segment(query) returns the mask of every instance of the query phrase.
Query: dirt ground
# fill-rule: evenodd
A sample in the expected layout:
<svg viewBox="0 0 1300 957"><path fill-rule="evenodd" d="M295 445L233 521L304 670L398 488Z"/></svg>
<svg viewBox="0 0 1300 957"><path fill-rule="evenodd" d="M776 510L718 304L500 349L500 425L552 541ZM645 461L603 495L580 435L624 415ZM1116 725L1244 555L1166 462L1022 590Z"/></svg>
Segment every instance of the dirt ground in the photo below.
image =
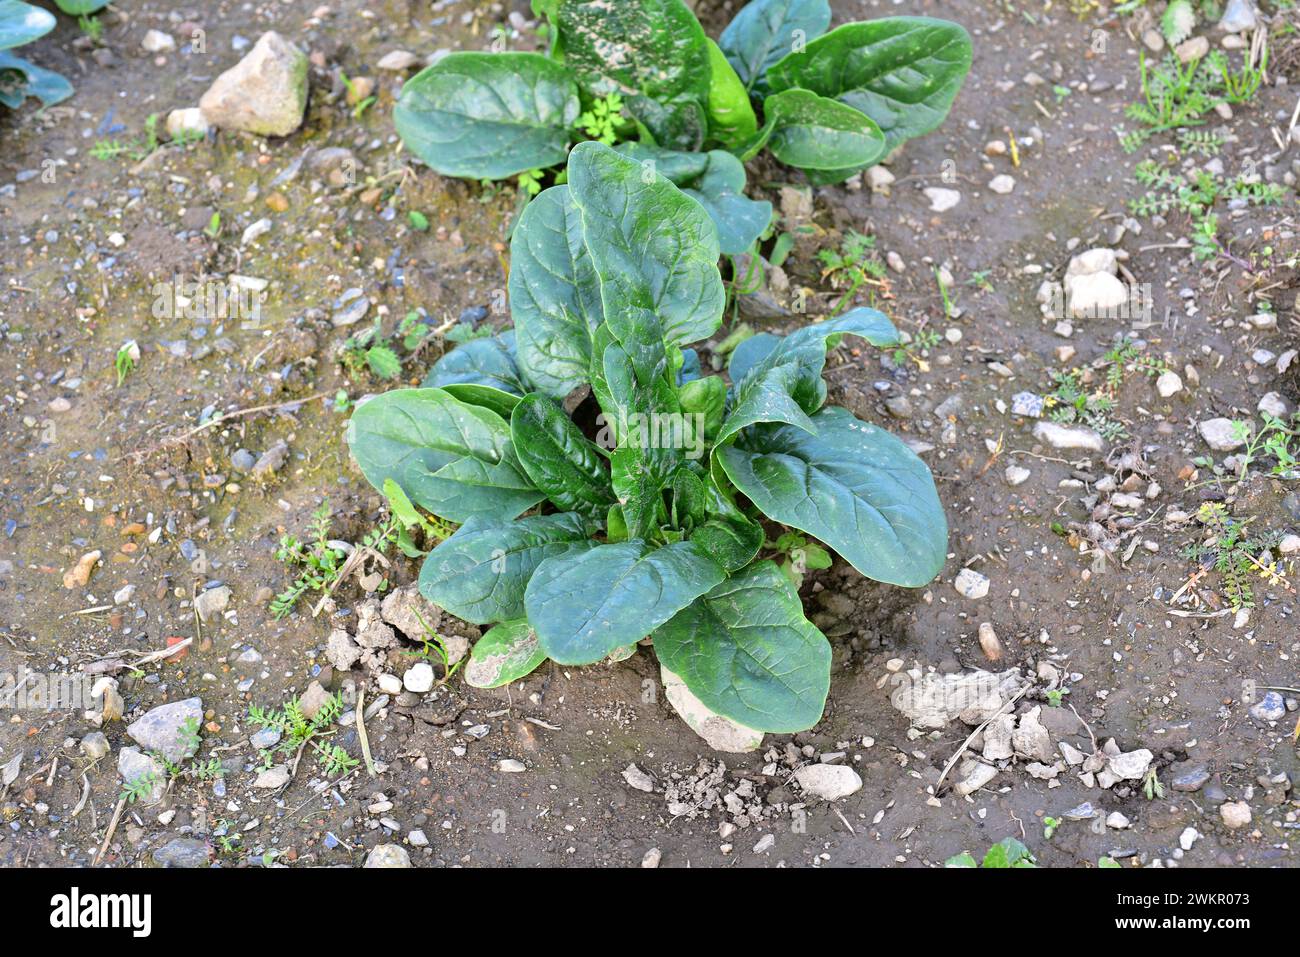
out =
<svg viewBox="0 0 1300 957"><path fill-rule="evenodd" d="M390 331L408 311L508 325L502 302L513 195L403 167L390 110L402 76L374 68L384 52L486 48L493 28L528 3L122 4L93 51L68 19L27 54L73 79L77 95L54 109L0 113L0 334L4 335L0 563L0 672L74 673L103 657L137 658L178 635L195 641L182 658L118 673L127 716L197 695L205 711L200 757L223 762L220 782L176 779L160 804L128 803L101 859L109 867L155 866L171 841L200 840L221 866L360 864L375 844L405 844L417 866L637 865L655 848L663 866L931 866L1010 836L1024 841L1043 867L1095 866L1102 855L1133 865L1296 866L1295 713L1268 724L1251 717L1252 687L1298 687L1295 577L1254 581L1255 608L1238 616L1183 548L1205 535L1191 516L1209 500L1277 535L1300 530L1298 484L1261 475L1237 489L1192 462L1210 453L1194 426L1216 416L1252 418L1264 393L1298 399L1297 373L1260 358L1298 346L1294 271L1279 265L1295 253L1295 198L1223 216L1237 258L1198 264L1178 243L1188 226L1179 214L1122 230L1141 152L1126 155L1113 131L1137 93L1139 48L1130 19L1040 2L834 2L835 22L907 12L955 18L973 34L974 67L947 123L891 160L892 188L819 187L809 212L789 189L800 177L764 160L750 166L752 189L809 226L785 268L792 284L826 292L814 253L854 228L906 267L867 292L906 332L937 331L939 343L900 364L869 349L837 351L828 362L830 399L915 441L935 474L950 526L950 558L939 580L915 592L876 586L840 563L805 582L805 607L835 647L830 702L818 726L745 755L714 753L671 712L649 648L618 664L576 669L549 664L508 688L478 692L457 679L416 703L388 702L365 716L369 747L383 771L327 777L308 760L286 787L259 789L248 707L277 707L315 681L375 703L378 692L361 671L336 675L323 654L332 627L350 628L364 594L348 582L331 610L273 619L266 600L289 581L274 552L282 534L304 535L313 512L328 497L335 538L354 542L382 516L382 502L349 462L336 393L355 399L388 385L338 365L339 344L379 316ZM1090 789L1072 772L1041 781L1015 763L967 799L934 785L971 728L916 731L890 701L891 670L992 668L976 637L987 621L1006 650L996 668L1056 666L1070 691L1056 706L1038 699L1054 736L1090 753L1091 739L1151 750L1164 795L1148 799L1137 782ZM78 743L95 729L78 708L0 714L0 767L24 754L17 778L3 791L0 864L88 866L99 852L122 792L117 753L130 744L121 721L103 727L113 750L92 764ZM246 40L274 28L311 53L311 100L304 128L283 140L224 134L148 156L92 157L96 141L140 137L149 114L193 104ZM1184 389L1165 399L1140 371L1120 384L1114 418L1127 429L1101 453L1049 448L1011 408L1014 393L1050 391L1050 372L1098 359L1124 335L1182 375ZM1039 284L1062 275L1073 252L1112 244L1154 300L1150 317L1079 319L1066 339L1038 307ZM179 273L267 280L261 319L156 318L156 284ZM1277 150L1295 104L1300 70L1211 126L1233 137L1220 157L1229 171ZM862 790L835 803L802 799L789 769L832 751L860 773ZM352 150L358 175L341 187L298 158L331 146ZM205 30L206 52L143 53L149 27L184 37ZM231 458L241 448L259 455L283 440L288 461L260 477L238 472ZM1126 518L1093 512L1109 475L1142 499ZM199 626L192 597L219 584L232 590L226 614ZM375 79L377 103L355 117L338 72ZM334 328L339 299L358 287L372 303L361 324ZM963 598L952 581L967 566L991 580L987 598ZM91 549L103 554L87 585L65 587L63 574ZM1253 823L1230 831L1219 817L1223 800L1249 802ZM1263 286L1281 321L1264 330L1248 323ZM119 386L113 360L128 339L141 349L136 368ZM417 383L442 348L435 343L406 364L401 378ZM960 204L934 213L924 187L960 190ZM957 317L946 317L934 267L948 270ZM698 4L711 34L730 16L723 3ZM395 555L391 583L413 581L419 563ZM632 787L622 773L633 762L653 778L652 793ZM984 147L1016 137L1019 166ZM356 727L346 724L333 739L360 758ZM1198 765L1208 772L1194 791L1171 786ZM244 229L266 217L271 230L243 244ZM1009 195L988 188L998 173L1015 178ZM1100 823L1115 810L1132 822L1126 830ZM1014 487L1005 475L1012 464L1031 473ZM411 228L410 209L424 212L429 230ZM1101 561L1095 535L1118 542ZM1067 819L1085 801L1097 817ZM1064 821L1048 839L1043 818ZM220 213L220 237L203 232Z"/></svg>

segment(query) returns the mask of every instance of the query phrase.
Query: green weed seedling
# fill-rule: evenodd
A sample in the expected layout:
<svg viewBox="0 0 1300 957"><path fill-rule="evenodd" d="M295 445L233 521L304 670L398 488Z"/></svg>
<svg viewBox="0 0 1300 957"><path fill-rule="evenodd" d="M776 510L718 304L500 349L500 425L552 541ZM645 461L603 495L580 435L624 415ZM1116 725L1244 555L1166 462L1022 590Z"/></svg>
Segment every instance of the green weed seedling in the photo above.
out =
<svg viewBox="0 0 1300 957"><path fill-rule="evenodd" d="M342 694L334 693L322 706L313 717L309 718L303 713L300 698L294 697L281 708L267 710L255 705L249 708L249 721L259 727L274 729L281 733L282 738L274 747L262 752L264 766L271 767L275 754L296 755L309 748L315 755L318 764L328 778L346 774L359 765L360 761L351 757L345 749L324 739L334 734L330 728L343 712Z"/></svg>
<svg viewBox="0 0 1300 957"><path fill-rule="evenodd" d="M948 859L943 865L947 868L975 868L996 869L1019 868L1036 868L1037 865L1033 856L1021 841L1008 837L991 846L981 861L977 862L969 852L964 852Z"/></svg>

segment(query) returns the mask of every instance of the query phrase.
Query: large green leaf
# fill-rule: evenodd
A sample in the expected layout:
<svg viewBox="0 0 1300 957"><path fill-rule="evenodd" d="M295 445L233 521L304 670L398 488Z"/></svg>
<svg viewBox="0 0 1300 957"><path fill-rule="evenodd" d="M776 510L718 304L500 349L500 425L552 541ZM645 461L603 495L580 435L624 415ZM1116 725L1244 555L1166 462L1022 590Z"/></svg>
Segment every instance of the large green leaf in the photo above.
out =
<svg viewBox="0 0 1300 957"><path fill-rule="evenodd" d="M455 177L501 179L532 169L563 163L569 142L569 130L578 118L580 107L577 85L564 66L538 54L452 52L405 83L394 111L394 123L406 147L437 172Z"/></svg>
<svg viewBox="0 0 1300 957"><path fill-rule="evenodd" d="M490 629L474 645L463 671L466 682L474 688L496 688L524 677L546 661L546 655L541 649L535 633L525 620L502 623Z"/></svg>
<svg viewBox="0 0 1300 957"><path fill-rule="evenodd" d="M451 350L438 360L423 380L422 387L439 387L465 402L491 409L507 419L520 398L530 389L517 364L514 330L509 330L498 335L472 340Z"/></svg>
<svg viewBox="0 0 1300 957"><path fill-rule="evenodd" d="M741 353L746 364L743 378L736 381L733 367L734 399L730 413L722 424L718 439L719 444L746 426L761 422L786 422L810 432L816 431L809 418L825 402L826 388L822 375L827 348L845 334L860 336L879 348L895 345L898 340L897 331L885 315L874 309L859 307L835 319L802 328L781 339L765 338Z"/></svg>
<svg viewBox="0 0 1300 957"><path fill-rule="evenodd" d="M638 539L622 543L601 545L575 556L566 556L545 560L535 571L525 592L526 613L546 654L561 664L590 664L642 638L724 579L726 573L695 544L681 541L658 548Z"/></svg>
<svg viewBox="0 0 1300 957"><path fill-rule="evenodd" d="M18 0L0 0L0 50L7 49L27 44L50 32L56 25L56 19L49 11Z"/></svg>
<svg viewBox="0 0 1300 957"><path fill-rule="evenodd" d="M653 632L656 655L710 709L745 726L768 732L790 733L810 728L821 718L829 688L831 648L823 634L804 617L798 595L774 563L764 560L712 589Z"/></svg>
<svg viewBox="0 0 1300 957"><path fill-rule="evenodd" d="M52 106L70 97L74 91L72 84L62 75L31 63L4 50L0 50L0 102L14 109L21 107L24 99L29 95L38 98L44 107ZM5 82L13 77L17 83Z"/></svg>
<svg viewBox="0 0 1300 957"><path fill-rule="evenodd" d="M746 87L719 48L712 40L707 40L709 53L711 78L707 106L709 121L709 137L728 149L737 148L757 132L758 123Z"/></svg>
<svg viewBox="0 0 1300 957"><path fill-rule="evenodd" d="M513 453L508 423L492 410L465 403L439 388L399 389L375 397L358 406L349 423L346 436L353 455L366 479L381 491L385 480L392 477L414 503L445 519L462 523L475 515L508 520L545 498L530 482Z"/></svg>
<svg viewBox="0 0 1300 957"><path fill-rule="evenodd" d="M767 147L778 160L788 165L807 170L852 170L872 164L885 154L885 137L872 119L850 105L801 89L791 89L769 96L764 105L765 115L774 128Z"/></svg>
<svg viewBox="0 0 1300 957"><path fill-rule="evenodd" d="M743 164L732 154L723 150L713 150L706 153L692 153L663 149L649 144L628 142L615 147L616 151L641 163L643 170L658 172L703 206L717 229L720 253L736 256L748 250L770 222L772 208L770 202L751 200L744 195L746 176Z"/></svg>
<svg viewBox="0 0 1300 957"><path fill-rule="evenodd" d="M737 255L747 252L767 227L771 219L773 209L769 201L753 201L742 194L747 181L743 164L729 152L715 150L708 153L708 162L705 170L699 179L683 191L702 205L717 228L719 249L722 254Z"/></svg>
<svg viewBox="0 0 1300 957"><path fill-rule="evenodd" d="M729 478L768 518L812 535L839 553L865 576L888 583L913 587L925 585L940 571L946 558L947 524L931 475L925 464L900 439L838 407L826 407L810 417L816 434L785 424L759 424L743 431L735 444L715 450Z"/></svg>
<svg viewBox="0 0 1300 957"><path fill-rule="evenodd" d="M582 237L582 221L566 184L545 190L527 205L519 220L511 240L511 267L508 282L509 297L516 330L519 363L537 388L558 399L586 381L591 352L591 335L603 321L598 282Z"/></svg>
<svg viewBox="0 0 1300 957"><path fill-rule="evenodd" d="M741 9L720 35L719 45L748 90L762 85L761 81L768 68L796 49L797 44L804 44L822 35L830 24L831 12L828 0L753 0Z"/></svg>
<svg viewBox="0 0 1300 957"><path fill-rule="evenodd" d="M643 0L611 3L607 0L561 0L556 15L565 63L573 72L585 92L595 99L619 92L633 115L644 124L659 145L675 149L696 150L702 145L707 126L704 105L708 99L710 78L708 45L705 33L689 8L679 0Z"/></svg>
<svg viewBox="0 0 1300 957"><path fill-rule="evenodd" d="M506 522L477 518L471 519L429 554L420 571L419 590L426 599L462 619L477 624L524 618L524 590L536 567L548 558L581 552L596 545L589 538L590 525L575 512L541 516L529 516Z"/></svg>
<svg viewBox="0 0 1300 957"><path fill-rule="evenodd" d="M927 133L939 126L947 115L971 65L971 42L966 30L956 23L927 17L897 17L845 24L808 44L802 52L791 53L769 69L766 76L773 92L801 88L841 101L869 116L886 136L886 152L907 139Z"/></svg>
<svg viewBox="0 0 1300 957"><path fill-rule="evenodd" d="M719 249L716 231L705 209L658 173L602 144L590 141L578 144L570 154L568 169L571 195L581 214L585 243L600 281L603 312L616 336L635 358L622 323L630 323L634 310L657 318L669 343L683 345L710 337L720 324L726 297L717 264Z"/></svg>
<svg viewBox="0 0 1300 957"><path fill-rule="evenodd" d="M558 508L579 513L593 520L602 521L615 500L604 458L599 449L589 441L556 403L541 393L532 393L521 399L511 415L510 428L516 454L529 478Z"/></svg>

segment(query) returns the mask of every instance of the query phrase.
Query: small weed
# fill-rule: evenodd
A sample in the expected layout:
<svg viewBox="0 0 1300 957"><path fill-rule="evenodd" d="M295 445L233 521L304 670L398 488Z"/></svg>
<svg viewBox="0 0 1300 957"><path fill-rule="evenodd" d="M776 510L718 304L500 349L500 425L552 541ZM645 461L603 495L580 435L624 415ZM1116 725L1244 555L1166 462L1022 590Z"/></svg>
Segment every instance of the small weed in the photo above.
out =
<svg viewBox="0 0 1300 957"><path fill-rule="evenodd" d="M1144 795L1149 801L1163 798L1165 792L1164 785L1159 781L1156 769L1153 768L1148 770L1142 781L1142 790Z"/></svg>
<svg viewBox="0 0 1300 957"><path fill-rule="evenodd" d="M377 378L387 381L395 379L401 374L402 360L394 350L384 342L381 329L382 320L377 318L372 326L352 335L342 344L338 360L351 376L357 376L366 370Z"/></svg>
<svg viewBox="0 0 1300 957"><path fill-rule="evenodd" d="M441 683L446 683L459 670L465 659L458 661L454 665L450 663L450 655L445 639L440 635L426 622L422 614L416 609L415 614L425 634L419 639L422 647L418 650L404 652L413 657L441 665L443 672Z"/></svg>
<svg viewBox="0 0 1300 957"><path fill-rule="evenodd" d="M294 697L281 708L267 710L255 705L249 708L249 721L262 728L276 729L282 735L281 740L272 748L262 752L265 766L270 767L277 753L296 754L308 747L316 754L317 762L328 777L345 774L360 764L359 760L352 758L342 746L321 740L335 733L328 729L343 712L342 695L337 693L329 697L313 717L308 718L302 709L300 698Z"/></svg>
<svg viewBox="0 0 1300 957"><path fill-rule="evenodd" d="M823 546L807 538L799 532L787 531L773 541L764 542L766 547L774 550L781 559L779 566L781 570L790 580L796 590L802 587L805 573L810 570L819 570L831 567L832 561L831 556Z"/></svg>
<svg viewBox="0 0 1300 957"><path fill-rule="evenodd" d="M133 339L122 345L116 353L114 364L117 380L117 386L121 387L128 376L134 371L141 354L139 347Z"/></svg>
<svg viewBox="0 0 1300 957"><path fill-rule="evenodd" d="M1035 860L1024 844L1017 839L1008 837L991 846L981 862L977 862L968 851L948 859L943 865L947 868L983 868L988 869L1025 868L1037 868Z"/></svg>
<svg viewBox="0 0 1300 957"><path fill-rule="evenodd" d="M859 288L865 284L879 284L885 276L885 267L875 250L876 241L874 237L850 230L845 236L838 247L822 249L816 255L822 266L822 280L829 280L835 289L847 288L827 317L832 318L850 304Z"/></svg>
<svg viewBox="0 0 1300 957"><path fill-rule="evenodd" d="M313 514L309 530L310 540L305 543L289 533L282 537L275 553L276 559L292 568L298 567L302 569L289 587L275 597L269 607L273 617L280 619L290 614L301 597L312 591L327 594L335 588L343 575L348 559L348 550L334 546L329 539L332 513L327 499ZM397 541L400 527L396 519L390 515L386 520L366 534L358 548L381 554ZM380 581L379 589L386 587L386 581Z"/></svg>
<svg viewBox="0 0 1300 957"><path fill-rule="evenodd" d="M203 234L214 240L218 239L221 233L222 225L222 220L220 212L213 211L208 224L203 230Z"/></svg>
<svg viewBox="0 0 1300 957"><path fill-rule="evenodd" d="M613 146L618 140L619 129L623 124L622 110L624 105L620 94L615 92L595 101L591 109L583 112L578 119L578 126L581 132L590 139L596 140L608 146Z"/></svg>
<svg viewBox="0 0 1300 957"><path fill-rule="evenodd" d="M1043 821L1043 827L1044 839L1051 840L1057 830L1063 822L1059 819L1049 816L1044 816Z"/></svg>
<svg viewBox="0 0 1300 957"><path fill-rule="evenodd" d="M1197 519L1207 530L1208 538L1185 547L1183 555L1207 569L1212 568L1220 574L1223 595L1234 610L1254 607L1253 579L1258 575L1272 585L1286 586L1285 572L1280 563L1265 554L1278 543L1279 535L1272 533L1256 536L1248 534L1249 519L1242 521L1233 518L1224 504L1217 502L1205 502L1197 511Z"/></svg>
<svg viewBox="0 0 1300 957"><path fill-rule="evenodd" d="M1150 377L1157 376L1168 368L1163 361L1145 355L1138 345L1127 339L1122 339L1089 368L1050 372L1055 387L1045 398L1044 406L1052 420L1063 423L1086 425L1111 442L1128 437L1127 429L1113 414L1120 389L1129 371L1139 371ZM1098 388L1089 388L1098 373L1102 373L1102 380Z"/></svg>

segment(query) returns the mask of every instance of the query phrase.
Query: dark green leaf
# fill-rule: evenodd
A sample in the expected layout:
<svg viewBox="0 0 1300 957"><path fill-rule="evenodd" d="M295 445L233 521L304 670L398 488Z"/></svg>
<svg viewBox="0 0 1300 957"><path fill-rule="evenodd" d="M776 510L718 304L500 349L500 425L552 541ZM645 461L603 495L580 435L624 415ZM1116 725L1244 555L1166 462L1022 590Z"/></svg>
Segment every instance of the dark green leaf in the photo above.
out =
<svg viewBox="0 0 1300 957"><path fill-rule="evenodd" d="M774 156L784 164L807 170L850 170L870 165L885 154L885 137L872 119L848 105L803 89L791 89L769 96L764 104L765 115L774 128L768 146Z"/></svg>
<svg viewBox="0 0 1300 957"><path fill-rule="evenodd" d="M886 136L886 152L908 139L928 132L939 126L947 115L971 65L971 41L963 27L949 21L923 17L897 17L845 24L808 44L802 52L791 53L768 70L767 79L773 92L801 88L841 101L869 116Z"/></svg>
<svg viewBox="0 0 1300 957"><path fill-rule="evenodd" d="M475 643L464 669L465 682L475 688L496 688L527 676L547 659L540 647L536 635L526 621L512 621L502 623L490 629Z"/></svg>
<svg viewBox="0 0 1300 957"><path fill-rule="evenodd" d="M535 569L547 558L580 553L596 545L588 538L589 524L575 512L541 516L529 516L510 522L473 518L437 547L427 556L419 575L419 590L426 599L456 616L476 624L524 618L524 590Z"/></svg>
<svg viewBox="0 0 1300 957"><path fill-rule="evenodd" d="M511 415L510 425L515 451L524 470L532 481L558 508L579 513L593 520L603 520L614 498L604 458L596 446L589 441L556 403L541 393L532 393L521 399Z"/></svg>
<svg viewBox="0 0 1300 957"><path fill-rule="evenodd" d="M716 230L704 209L659 174L601 144L586 141L573 148L568 167L572 199L581 212L584 238L600 282L605 316L619 341L628 346L627 333L620 323L627 323L632 309L657 317L669 342L682 346L708 337L719 327L726 297L717 265L719 251Z"/></svg>
<svg viewBox="0 0 1300 957"><path fill-rule="evenodd" d="M627 542L597 546L582 554L545 560L536 570L526 589L525 603L528 617L547 655L562 664L588 664L642 638L724 579L726 573L694 544L682 541L658 548L636 539Z"/></svg>
<svg viewBox="0 0 1300 957"><path fill-rule="evenodd" d="M564 162L571 128L581 112L577 86L565 66L538 54L453 52L406 82L394 110L394 123L406 147L437 172L454 177L501 179L535 168L543 168Z"/></svg>
<svg viewBox="0 0 1300 957"><path fill-rule="evenodd" d="M707 105L709 120L709 136L725 148L730 149L740 146L757 132L757 120L745 86L720 49L712 40L706 40L708 45L711 75Z"/></svg>
<svg viewBox="0 0 1300 957"><path fill-rule="evenodd" d="M475 383L454 383L441 387L447 392L465 403L491 410L508 421L520 398L518 395L488 386Z"/></svg>
<svg viewBox="0 0 1300 957"><path fill-rule="evenodd" d="M761 424L746 429L735 444L716 451L729 478L767 517L818 538L870 579L917 588L933 580L946 559L947 524L932 478L926 465L896 437L838 407L826 407L809 418L816 435L787 424Z"/></svg>
<svg viewBox="0 0 1300 957"><path fill-rule="evenodd" d="M681 465L673 474L670 481L672 497L672 524L675 529L688 529L704 521L708 497L705 481L687 465Z"/></svg>
<svg viewBox="0 0 1300 957"><path fill-rule="evenodd" d="M701 430L706 442L712 443L720 428L723 421L727 391L725 384L720 376L708 376L684 382L679 388L679 397L683 414L700 415Z"/></svg>
<svg viewBox="0 0 1300 957"><path fill-rule="evenodd" d="M29 96L39 99L43 107L52 106L70 97L75 92L70 82L60 74L33 64L4 50L0 50L0 86L4 87L0 92L1 101L15 109L21 106L24 99ZM6 81L19 76L23 77L15 85L7 86Z"/></svg>
<svg viewBox="0 0 1300 957"><path fill-rule="evenodd" d="M648 128L658 145L676 149L697 150L703 142L706 126L705 106L709 89L709 58L706 35L694 15L680 0L639 0L635 3L611 3L606 0L561 0L556 16L565 62L589 97L600 99L611 93L621 93L631 112Z"/></svg>
<svg viewBox="0 0 1300 957"><path fill-rule="evenodd" d="M775 342L765 339L751 346L757 335L736 349L743 349L744 377L734 384L735 397L731 411L722 425L718 440L722 442L746 426L760 422L786 422L814 432L808 416L821 407L826 398L826 386L821 377L826 350L846 334L858 335L879 348L897 344L897 332L887 317L876 310L863 307L854 309L835 319L802 328Z"/></svg>
<svg viewBox="0 0 1300 957"><path fill-rule="evenodd" d="M747 727L769 732L790 733L810 728L821 718L829 688L831 649L824 635L804 617L799 597L773 563L764 560L712 589L653 632L655 651L662 663L681 678L693 694L712 710Z"/></svg>
<svg viewBox="0 0 1300 957"><path fill-rule="evenodd" d="M614 147L616 151L632 159L658 173L679 187L689 185L703 174L708 165L708 153L688 152L661 148L649 143L635 142L625 142Z"/></svg>
<svg viewBox="0 0 1300 957"><path fill-rule="evenodd" d="M738 255L750 249L771 221L772 209L770 202L750 200L742 194L747 181L743 165L733 154L720 150L708 152L708 164L702 176L693 184L694 188L687 188L683 191L702 205L712 220L717 230L720 253L730 255Z"/></svg>
<svg viewBox="0 0 1300 957"><path fill-rule="evenodd" d="M445 519L460 523L476 515L508 520L544 498L524 474L512 448L508 423L491 410L467 404L441 389L399 389L375 397L358 406L348 425L347 436L351 451L365 477L377 489L382 490L386 479L393 478L414 503Z"/></svg>
<svg viewBox="0 0 1300 957"><path fill-rule="evenodd" d="M567 185L548 188L528 204L520 218L511 240L511 267L508 281L509 297L516 330L519 366L538 388L554 398L561 398L586 381L591 354L591 335L603 321L598 284L592 262L583 243L581 219Z"/></svg>
<svg viewBox="0 0 1300 957"><path fill-rule="evenodd" d="M741 9L720 35L719 45L748 90L756 87L770 67L795 49L797 43L806 43L822 35L828 27L831 19L831 10L827 0L753 0Z"/></svg>

